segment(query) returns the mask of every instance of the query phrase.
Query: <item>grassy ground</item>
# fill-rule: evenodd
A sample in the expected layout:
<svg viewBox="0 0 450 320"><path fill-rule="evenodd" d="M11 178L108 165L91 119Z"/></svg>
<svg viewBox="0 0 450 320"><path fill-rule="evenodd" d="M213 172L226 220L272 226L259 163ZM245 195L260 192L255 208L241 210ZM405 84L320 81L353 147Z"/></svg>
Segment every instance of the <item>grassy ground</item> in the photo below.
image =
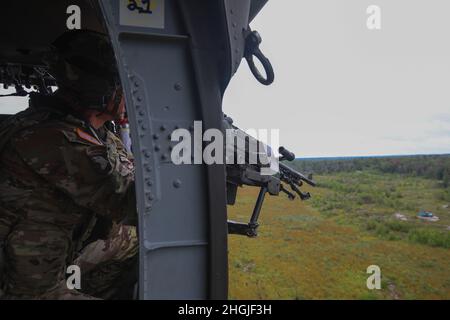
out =
<svg viewBox="0 0 450 320"><path fill-rule="evenodd" d="M310 190L314 198L308 202L290 201L283 197L268 197L262 211L258 238L253 239L232 235L229 242L230 299L450 299L450 231L446 229L450 224L450 209L443 207L449 203L448 193L431 180L359 172L360 173L315 177L321 187ZM247 221L259 190L251 188L244 188L239 191L238 205L229 208L230 218L241 221ZM366 288L367 268L371 265L379 265L382 275L382 290L370 290ZM441 218L438 223L419 221L415 217L419 210L430 210ZM409 221L399 221L392 216L398 212L404 214Z"/></svg>

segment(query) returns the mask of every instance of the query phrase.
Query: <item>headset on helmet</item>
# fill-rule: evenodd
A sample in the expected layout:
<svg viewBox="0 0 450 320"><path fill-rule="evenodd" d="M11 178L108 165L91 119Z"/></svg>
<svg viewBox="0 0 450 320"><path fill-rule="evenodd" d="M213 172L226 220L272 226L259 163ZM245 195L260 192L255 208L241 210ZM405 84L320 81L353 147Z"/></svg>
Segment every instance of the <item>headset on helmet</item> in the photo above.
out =
<svg viewBox="0 0 450 320"><path fill-rule="evenodd" d="M78 107L86 109L92 109L105 112L109 102L114 98L114 109L112 113L117 112L121 98L120 81L116 67L116 62L111 44L107 35L93 31L87 30L68 31L62 35L52 43L52 58L48 61L51 75L55 78L60 89L70 94L76 101Z"/></svg>

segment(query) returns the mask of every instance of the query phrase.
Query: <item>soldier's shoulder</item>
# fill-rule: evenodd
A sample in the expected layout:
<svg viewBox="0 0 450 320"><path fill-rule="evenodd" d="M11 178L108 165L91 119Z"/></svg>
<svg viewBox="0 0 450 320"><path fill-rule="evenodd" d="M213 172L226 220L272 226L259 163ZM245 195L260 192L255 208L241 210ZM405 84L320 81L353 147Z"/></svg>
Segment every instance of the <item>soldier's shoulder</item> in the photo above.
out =
<svg viewBox="0 0 450 320"><path fill-rule="evenodd" d="M25 141L29 141L39 143L53 143L62 142L65 136L65 132L73 132L76 130L77 126L68 122L64 120L58 120L52 119L25 128L17 133L12 139L13 143L21 143Z"/></svg>
<svg viewBox="0 0 450 320"><path fill-rule="evenodd" d="M41 169L45 171L53 166L57 166L62 163L67 165L68 160L74 161L78 157L83 158L89 156L88 151L95 147L99 148L103 146L92 136L77 123L68 122L64 120L50 120L28 128L22 131L11 140L11 145L17 154L29 165Z"/></svg>
<svg viewBox="0 0 450 320"><path fill-rule="evenodd" d="M83 122L74 118L66 117L61 119L49 119L47 120L24 129L17 133L11 140L12 145L20 154L24 153L29 154L56 153L60 152L60 147L73 147L75 146L82 149L96 145L102 145L99 141L85 130Z"/></svg>

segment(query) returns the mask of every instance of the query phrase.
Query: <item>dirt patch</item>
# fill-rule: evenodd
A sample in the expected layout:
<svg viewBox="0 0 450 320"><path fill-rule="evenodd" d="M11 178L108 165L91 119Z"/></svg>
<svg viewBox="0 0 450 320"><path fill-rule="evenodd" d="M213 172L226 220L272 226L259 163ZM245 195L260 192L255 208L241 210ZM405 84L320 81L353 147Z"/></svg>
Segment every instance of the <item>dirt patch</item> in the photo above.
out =
<svg viewBox="0 0 450 320"><path fill-rule="evenodd" d="M400 294L398 292L394 283L389 283L388 286L388 290L390 295L393 300L400 300Z"/></svg>
<svg viewBox="0 0 450 320"><path fill-rule="evenodd" d="M395 213L394 216L397 219L401 221L408 221L408 218L403 214L399 213Z"/></svg>

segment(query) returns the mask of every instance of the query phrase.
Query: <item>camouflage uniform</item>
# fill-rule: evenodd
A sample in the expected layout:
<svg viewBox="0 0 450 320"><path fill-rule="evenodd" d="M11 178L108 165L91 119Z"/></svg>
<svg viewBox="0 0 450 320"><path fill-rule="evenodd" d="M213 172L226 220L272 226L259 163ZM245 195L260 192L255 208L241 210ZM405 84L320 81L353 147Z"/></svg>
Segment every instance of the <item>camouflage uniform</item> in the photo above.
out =
<svg viewBox="0 0 450 320"><path fill-rule="evenodd" d="M122 270L128 270L135 264L138 250L135 227L120 225L121 221L128 216L136 216L133 160L117 137L111 132L106 130L104 141L78 117L49 108L29 109L0 125L0 240L4 245L4 269L2 273L3 298L42 299L59 299L110 298L114 296L114 289L122 275ZM82 292L67 289L65 278L67 265L77 264L81 267Z"/></svg>

